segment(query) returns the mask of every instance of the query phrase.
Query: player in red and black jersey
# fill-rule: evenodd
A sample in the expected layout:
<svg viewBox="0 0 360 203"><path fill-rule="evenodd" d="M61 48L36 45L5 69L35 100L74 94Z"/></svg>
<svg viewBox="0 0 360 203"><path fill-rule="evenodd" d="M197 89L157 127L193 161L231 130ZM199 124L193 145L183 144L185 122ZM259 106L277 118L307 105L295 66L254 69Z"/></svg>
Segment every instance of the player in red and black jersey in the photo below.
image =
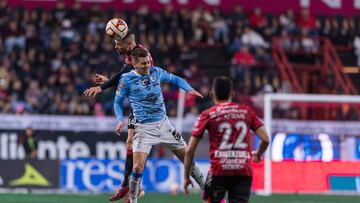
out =
<svg viewBox="0 0 360 203"><path fill-rule="evenodd" d="M228 199L230 203L244 203L248 202L250 194L252 181L252 161L259 162L269 143L269 137L264 127L262 122L248 106L232 102L231 101L233 93L233 86L231 80L222 76L216 78L213 83L211 94L216 105L202 112L197 121L193 130L186 153L184 167L185 165L183 187L185 193L188 193L187 187L191 184L190 177L190 166L193 161L196 148L206 129L209 133L210 145L210 151L209 155L211 167L206 182L204 200L210 203L219 203L224 197L226 192L228 192ZM250 130L254 131L261 139L259 148L256 152L252 152L251 144L252 140Z"/></svg>
<svg viewBox="0 0 360 203"><path fill-rule="evenodd" d="M140 47L145 48L141 45L136 44L134 35L129 31L127 35L123 39L119 41L115 40L115 47L116 51L120 54L125 54L125 60L123 68L115 75L109 79L105 76L98 74L95 75L94 80L99 86L89 88L83 93L87 96L91 96L94 97L98 94L107 89L113 87L117 87L119 81L122 75L134 69L132 63L131 53L137 48ZM112 197L109 198L110 201L116 201L121 199L127 195L129 191L129 177L132 171L133 163L132 138L134 133L135 123L134 118L130 113L128 121L128 134L126 142L127 150L127 154L125 164L125 169L124 180L121 186ZM139 197L144 195L143 189L139 189ZM149 55L152 65L154 65L150 53Z"/></svg>

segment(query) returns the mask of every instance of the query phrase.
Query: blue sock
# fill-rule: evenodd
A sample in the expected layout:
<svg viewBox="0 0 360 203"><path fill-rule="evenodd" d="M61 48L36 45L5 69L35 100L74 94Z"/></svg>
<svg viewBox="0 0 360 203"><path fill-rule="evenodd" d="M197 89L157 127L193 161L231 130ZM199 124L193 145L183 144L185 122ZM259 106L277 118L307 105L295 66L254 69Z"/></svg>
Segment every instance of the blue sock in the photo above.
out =
<svg viewBox="0 0 360 203"><path fill-rule="evenodd" d="M142 177L143 174L141 173L137 173L133 171L132 172L130 176L133 177L134 180L137 180Z"/></svg>

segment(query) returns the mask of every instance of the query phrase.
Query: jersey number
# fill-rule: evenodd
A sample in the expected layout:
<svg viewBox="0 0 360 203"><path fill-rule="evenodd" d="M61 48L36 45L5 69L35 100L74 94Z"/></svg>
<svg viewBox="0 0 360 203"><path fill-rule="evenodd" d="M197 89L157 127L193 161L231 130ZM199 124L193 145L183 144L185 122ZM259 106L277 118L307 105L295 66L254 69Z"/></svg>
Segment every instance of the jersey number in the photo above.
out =
<svg viewBox="0 0 360 203"><path fill-rule="evenodd" d="M240 133L235 142L236 143L229 142L232 132L232 127L230 123L226 122L221 123L218 127L218 131L221 133L223 133L222 141L219 147L220 150L228 150L232 148L238 149L242 149L247 147L247 144L243 142L244 139L247 133L247 127L246 123L242 121L238 121L235 125L236 130L239 131L240 131Z"/></svg>

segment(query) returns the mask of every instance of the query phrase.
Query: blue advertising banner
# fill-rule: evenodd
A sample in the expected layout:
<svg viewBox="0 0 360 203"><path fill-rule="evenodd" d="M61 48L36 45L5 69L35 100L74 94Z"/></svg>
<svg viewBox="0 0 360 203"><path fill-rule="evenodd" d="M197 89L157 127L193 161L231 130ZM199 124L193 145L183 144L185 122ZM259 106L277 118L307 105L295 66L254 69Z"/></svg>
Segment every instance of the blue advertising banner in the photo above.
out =
<svg viewBox="0 0 360 203"><path fill-rule="evenodd" d="M338 136L330 135L322 133L313 135L307 134L301 134L291 133L287 134L283 133L278 133L273 136L271 148L271 152L272 160L275 161L291 160L298 161L327 161L340 160L340 137Z"/></svg>
<svg viewBox="0 0 360 203"><path fill-rule="evenodd" d="M75 160L65 160L61 162L60 171L60 188L65 191L80 192L114 192L121 184L123 179L124 169L124 161L120 160L110 160L88 159L77 159ZM182 184L183 166L180 161L173 159L149 159L146 164L145 170L143 175L142 184L143 189L148 192L169 192L180 189ZM196 161L202 170L206 173L209 167L209 162L205 161Z"/></svg>

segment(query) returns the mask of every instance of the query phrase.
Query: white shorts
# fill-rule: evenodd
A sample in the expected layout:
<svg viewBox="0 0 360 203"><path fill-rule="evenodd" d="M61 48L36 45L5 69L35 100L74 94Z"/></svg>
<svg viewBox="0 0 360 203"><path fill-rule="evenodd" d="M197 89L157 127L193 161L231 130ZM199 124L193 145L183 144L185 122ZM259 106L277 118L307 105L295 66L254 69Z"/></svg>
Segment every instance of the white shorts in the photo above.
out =
<svg viewBox="0 0 360 203"><path fill-rule="evenodd" d="M161 144L168 148L168 149L172 151L181 149L187 147L186 143L183 138L175 129L171 124L167 116L161 120L156 122L148 123L135 123L135 129L133 139L133 152L143 152L149 154L153 145Z"/></svg>

